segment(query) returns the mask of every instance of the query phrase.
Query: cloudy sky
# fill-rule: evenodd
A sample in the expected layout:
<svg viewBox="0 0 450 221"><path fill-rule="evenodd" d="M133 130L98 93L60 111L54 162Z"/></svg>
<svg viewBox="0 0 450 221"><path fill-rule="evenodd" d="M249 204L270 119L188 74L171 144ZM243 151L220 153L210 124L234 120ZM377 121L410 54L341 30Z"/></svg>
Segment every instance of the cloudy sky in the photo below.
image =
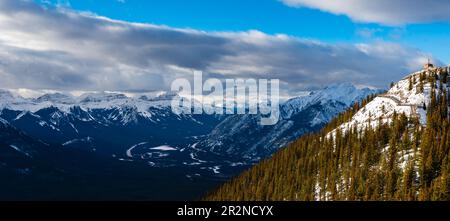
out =
<svg viewBox="0 0 450 221"><path fill-rule="evenodd" d="M228 78L280 78L282 88L293 95L302 90L315 89L334 83L350 82L359 85L382 87L401 78L410 71L418 70L428 57L440 65L448 64L450 60L448 52L450 28L450 2L442 0L431 1L421 0L343 0L339 1L313 0L244 0L240 1L222 0L211 1L207 0L152 0L148 1L126 0L83 1L67 0L63 1L39 0L34 1L0 0L0 88L16 89L20 88L60 90L98 90L121 91L144 90L168 90L171 82L176 78L183 77L190 78L195 70L203 71L207 77Z"/></svg>

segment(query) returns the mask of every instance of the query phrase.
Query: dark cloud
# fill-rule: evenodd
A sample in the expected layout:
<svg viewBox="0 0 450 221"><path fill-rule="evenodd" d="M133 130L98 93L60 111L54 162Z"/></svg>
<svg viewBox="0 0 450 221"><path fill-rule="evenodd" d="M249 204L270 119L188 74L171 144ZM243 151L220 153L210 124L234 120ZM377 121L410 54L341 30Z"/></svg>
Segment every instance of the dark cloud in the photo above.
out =
<svg viewBox="0 0 450 221"><path fill-rule="evenodd" d="M211 76L223 78L279 78L285 90L293 91L320 87L332 83L347 82L382 87L419 67L429 56L417 50L386 42L355 45L334 45L282 35L268 35L257 31L239 32L206 32L188 29L179 29L148 24L127 23L84 13L79 13L59 8L44 8L28 1L2 0L0 4L0 75L0 87L81 90L151 90L168 89L172 80L179 77L191 77L194 70L200 70Z"/></svg>
<svg viewBox="0 0 450 221"><path fill-rule="evenodd" d="M313 8L339 15L345 15L356 21L363 22L368 22L379 23L389 25L400 25L412 23L421 23L437 21L450 21L450 15L448 12L450 9L450 1L446 0L361 0L331 1L329 0L280 0L289 6L298 7L306 7Z"/></svg>

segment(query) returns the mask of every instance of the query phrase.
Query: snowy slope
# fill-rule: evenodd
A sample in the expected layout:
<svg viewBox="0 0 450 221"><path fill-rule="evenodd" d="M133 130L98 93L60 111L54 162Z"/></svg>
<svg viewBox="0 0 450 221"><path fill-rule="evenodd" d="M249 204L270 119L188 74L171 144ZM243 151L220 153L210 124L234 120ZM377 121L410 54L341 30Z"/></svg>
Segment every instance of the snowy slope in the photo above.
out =
<svg viewBox="0 0 450 221"><path fill-rule="evenodd" d="M290 118L294 114L299 112L303 110L307 107L313 104L319 104L324 105L331 102L338 102L343 104L348 107L352 105L355 101L359 101L363 99L369 95L375 93L379 92L382 90L375 89L363 88L359 89L351 83L345 83L341 84L334 84L323 89L311 92L308 96L294 98L281 105L281 107L284 113L283 118ZM327 121L330 119L326 119Z"/></svg>
<svg viewBox="0 0 450 221"><path fill-rule="evenodd" d="M394 112L399 113L403 113L410 117L417 117L422 124L426 124L426 105L430 103L431 83L424 83L422 92L419 91L419 79L421 74L428 76L434 72L423 70L422 71L416 72L409 75L395 84L393 86L387 93L380 95L370 102L353 116L352 120L343 124L339 127L343 132L355 126L359 129L369 126L376 127L378 124L380 118L382 123L390 122ZM412 84L412 89L410 90L410 79L416 78L416 82ZM444 68L448 70L449 66ZM446 84L445 87L449 87Z"/></svg>

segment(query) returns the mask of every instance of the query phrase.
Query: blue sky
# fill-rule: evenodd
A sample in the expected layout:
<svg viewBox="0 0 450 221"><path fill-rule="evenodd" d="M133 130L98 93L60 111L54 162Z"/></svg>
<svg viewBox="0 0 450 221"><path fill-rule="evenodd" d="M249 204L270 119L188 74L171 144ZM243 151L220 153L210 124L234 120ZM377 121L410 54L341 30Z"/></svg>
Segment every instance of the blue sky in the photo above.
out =
<svg viewBox="0 0 450 221"><path fill-rule="evenodd" d="M51 2L55 5L66 6L76 10L94 13L103 16L124 21L148 23L180 28L190 28L207 31L238 31L257 30L270 34L276 34L280 33L303 38L314 39L330 43L369 43L375 41L389 41L415 48L430 53L436 58L446 64L450 63L450 53L447 52L450 45L450 24L446 22L434 22L393 25L378 24L374 22L355 22L346 15L338 15L304 7L290 7L279 0L239 0L238 2L231 0L145 0L55 0L47 1L37 0L37 2Z"/></svg>

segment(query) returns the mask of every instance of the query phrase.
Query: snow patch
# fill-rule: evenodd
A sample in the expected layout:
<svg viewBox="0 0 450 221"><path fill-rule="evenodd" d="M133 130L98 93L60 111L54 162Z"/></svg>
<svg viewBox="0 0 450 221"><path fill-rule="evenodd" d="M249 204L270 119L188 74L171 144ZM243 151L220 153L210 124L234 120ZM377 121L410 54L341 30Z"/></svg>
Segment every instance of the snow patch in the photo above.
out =
<svg viewBox="0 0 450 221"><path fill-rule="evenodd" d="M147 144L149 142L144 142L134 145L127 150L126 152L126 156L130 158L133 158L132 151L134 149L139 146Z"/></svg>
<svg viewBox="0 0 450 221"><path fill-rule="evenodd" d="M16 146L15 145L11 145L9 146L18 152L23 154L30 158L32 158L32 156L26 152L22 150Z"/></svg>
<svg viewBox="0 0 450 221"><path fill-rule="evenodd" d="M178 149L165 145L162 146L154 147L155 148L151 148L149 149L154 150L169 151L174 151Z"/></svg>

